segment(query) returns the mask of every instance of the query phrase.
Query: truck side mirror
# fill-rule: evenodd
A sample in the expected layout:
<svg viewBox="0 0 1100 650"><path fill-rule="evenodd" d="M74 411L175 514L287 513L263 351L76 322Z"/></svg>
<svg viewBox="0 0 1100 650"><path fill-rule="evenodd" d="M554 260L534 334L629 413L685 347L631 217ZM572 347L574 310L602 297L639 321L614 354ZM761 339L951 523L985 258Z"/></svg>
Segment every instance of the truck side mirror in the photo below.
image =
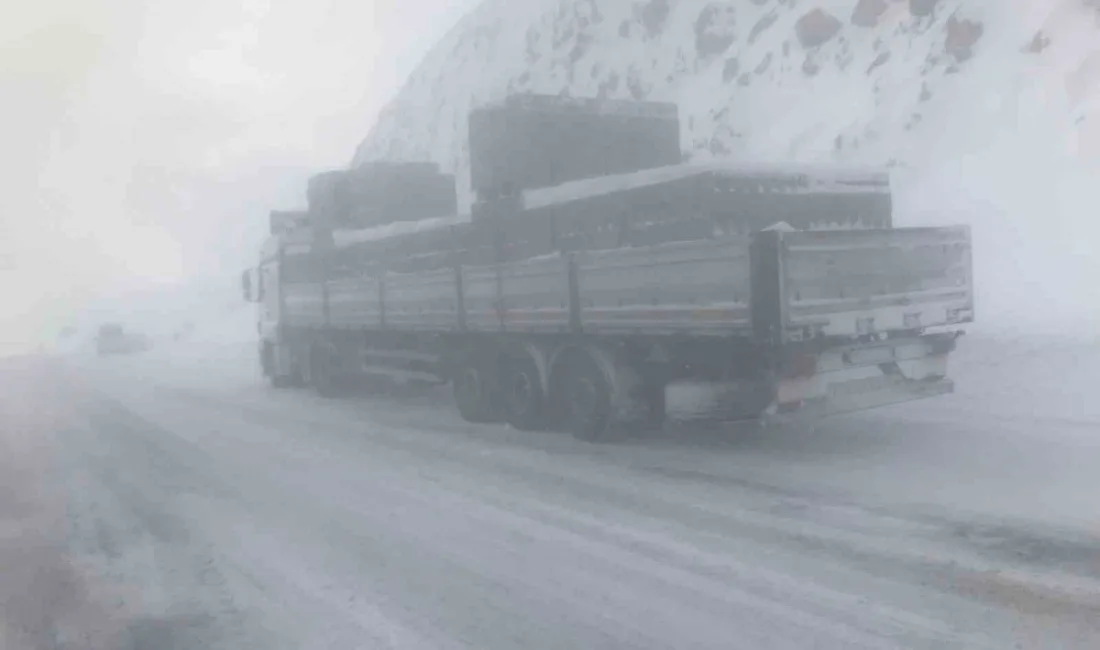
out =
<svg viewBox="0 0 1100 650"><path fill-rule="evenodd" d="M251 270L245 270L241 276L241 287L243 299L247 302L253 302Z"/></svg>

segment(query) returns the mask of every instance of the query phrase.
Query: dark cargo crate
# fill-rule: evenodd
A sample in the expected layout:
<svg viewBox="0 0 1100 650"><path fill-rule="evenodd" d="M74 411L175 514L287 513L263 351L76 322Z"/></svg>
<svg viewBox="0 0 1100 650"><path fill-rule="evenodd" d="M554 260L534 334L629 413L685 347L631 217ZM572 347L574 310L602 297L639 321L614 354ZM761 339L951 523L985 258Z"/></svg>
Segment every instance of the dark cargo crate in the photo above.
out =
<svg viewBox="0 0 1100 650"><path fill-rule="evenodd" d="M454 176L441 174L434 163L407 163L371 162L347 171L324 172L311 178L308 187L310 216L322 227L337 228L367 228L400 221L412 221L452 215L457 212L457 197Z"/></svg>
<svg viewBox="0 0 1100 650"><path fill-rule="evenodd" d="M450 175L435 174L430 176L414 177L375 175L362 175L350 177L348 186L350 207L345 221L349 227L365 228L400 221L414 221L457 214L457 197L454 177Z"/></svg>
<svg viewBox="0 0 1100 650"><path fill-rule="evenodd" d="M651 102L611 102L528 95L512 97L503 104L473 110L469 117L471 181L472 188L481 196L488 199L526 189L551 186L575 180L665 166L680 162L679 124L675 105Z"/></svg>

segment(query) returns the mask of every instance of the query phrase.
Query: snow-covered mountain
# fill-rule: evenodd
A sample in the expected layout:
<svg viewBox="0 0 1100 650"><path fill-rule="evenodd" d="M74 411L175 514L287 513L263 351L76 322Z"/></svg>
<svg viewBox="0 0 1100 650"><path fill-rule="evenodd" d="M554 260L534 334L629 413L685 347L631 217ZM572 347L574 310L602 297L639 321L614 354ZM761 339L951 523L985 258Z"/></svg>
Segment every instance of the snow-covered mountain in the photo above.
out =
<svg viewBox="0 0 1100 650"><path fill-rule="evenodd" d="M975 110L1005 109L1028 84L1060 90L1064 119L1083 133L1092 127L1085 119L1100 97L1100 14L1089 0L486 0L434 49L359 148L355 162L377 159L432 159L463 175L467 166L466 119L470 108L515 91L677 101L682 109L684 146L695 155L777 160L857 159L874 162L908 162L927 139L943 139L942 125Z"/></svg>
<svg viewBox="0 0 1100 650"><path fill-rule="evenodd" d="M989 292L1006 303L1018 304L1022 292L1067 309L1079 308L1078 279L1100 276L1082 232L1096 233L1100 160L1100 0L485 0L433 49L358 148L353 164L376 159L433 160L458 174L460 191L468 188L467 116L470 108L516 91L677 101L681 110L683 148L694 158L810 162L837 161L894 165L900 220L914 223L964 221L975 224L983 271L993 280L1015 279Z"/></svg>

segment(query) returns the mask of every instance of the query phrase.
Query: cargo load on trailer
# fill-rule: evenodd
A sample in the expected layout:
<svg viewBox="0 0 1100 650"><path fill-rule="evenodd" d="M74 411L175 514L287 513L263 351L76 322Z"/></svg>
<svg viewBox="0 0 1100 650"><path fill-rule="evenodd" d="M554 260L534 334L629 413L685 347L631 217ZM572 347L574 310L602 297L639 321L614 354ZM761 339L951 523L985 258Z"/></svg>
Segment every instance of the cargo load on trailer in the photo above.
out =
<svg viewBox="0 0 1100 650"><path fill-rule="evenodd" d="M487 199L512 194L527 189L555 186L570 181L671 165L681 162L678 110L675 104L655 102L629 102L524 94L511 96L502 103L476 108L469 117L471 187L476 194Z"/></svg>
<svg viewBox="0 0 1100 650"><path fill-rule="evenodd" d="M310 218L320 226L332 229L359 229L388 224L397 221L414 221L454 214L458 210L454 175L440 173L437 166L431 163L400 163L378 162L365 164L352 169L326 172L312 177L309 181L307 191Z"/></svg>
<svg viewBox="0 0 1100 650"><path fill-rule="evenodd" d="M893 220L889 176L880 170L854 168L751 166L727 163L679 164L677 165L570 182L554 187L526 190L513 197L473 204L474 221L499 220L494 227L505 231L505 239L519 257L544 254L556 250L604 249L706 239L727 235L752 233L782 222L798 230L824 230L890 228Z"/></svg>

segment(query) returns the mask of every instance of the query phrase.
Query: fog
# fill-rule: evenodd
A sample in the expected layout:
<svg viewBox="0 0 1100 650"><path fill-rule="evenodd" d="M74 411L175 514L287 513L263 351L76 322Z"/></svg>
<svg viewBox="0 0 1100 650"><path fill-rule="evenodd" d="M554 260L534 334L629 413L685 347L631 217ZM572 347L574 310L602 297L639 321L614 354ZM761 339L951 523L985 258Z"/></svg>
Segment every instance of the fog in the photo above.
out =
<svg viewBox="0 0 1100 650"><path fill-rule="evenodd" d="M1096 333L1100 319L1100 305L1090 299L1092 278L1100 277L1100 262L1091 251L1100 229L1095 217L1100 194L1096 181L1100 172L1100 140L1095 129L1077 129L1065 116L1075 113L1071 104L1072 88L1063 87L1061 78L1032 75L1009 93L991 89L972 93L976 101L958 107L934 137L919 145L910 165L895 175L897 216L902 225L965 223L973 227L978 320L975 331L1078 336ZM1094 113L1088 119L1093 124L1099 116Z"/></svg>
<svg viewBox="0 0 1100 650"><path fill-rule="evenodd" d="M204 290L226 306L235 297L235 272L252 262L269 209L303 207L305 179L320 169L345 166L378 117L431 47L477 3L473 0L269 2L95 0L81 3L12 4L0 29L0 131L5 192L0 195L0 349L12 353L52 339L60 329L120 314L137 323L177 327L181 316L164 325L164 312L185 311ZM986 47L1015 53L1039 25L1057 36L1041 62L1024 67L1004 56L978 56L969 62L947 108L929 109L920 135L884 139L856 161L902 160L895 172L899 224L968 223L976 228L979 329L1089 330L1100 308L1085 296L1098 269L1089 247L1095 237L1100 138L1095 110L1100 53L1092 52L1095 27L1068 14L1069 1L1048 6L1039 2L987 26ZM833 134L860 120L889 126L892 107L869 107L846 95L854 82L845 81L809 109L795 89L775 90L777 101L755 101L751 124L776 113L774 124L742 134L743 156L784 160L801 143L794 157L815 159L832 157ZM499 69L459 62L451 94L470 93L461 84L483 89L521 62L500 56ZM383 145L408 157L453 161L460 136L441 137L446 150L415 142L415 135L398 130L400 142ZM657 95L675 95L696 130L698 102L712 93L674 86ZM460 121L456 106L414 106L416 110ZM558 77L549 74L531 83L552 86ZM697 146L689 129L682 145ZM746 111L736 94L729 105Z"/></svg>
<svg viewBox="0 0 1100 650"><path fill-rule="evenodd" d="M253 257L270 207L302 205L305 178L318 169L346 165L378 112L430 46L470 7L471 0L376 1L361 3L327 0L308 3L257 0L180 3L167 0L92 0L76 3L53 0L43 3L6 2L0 30L0 166L5 188L0 198L0 350L12 353L49 338L90 306L159 287L167 292L180 285L224 286Z"/></svg>
<svg viewBox="0 0 1100 650"><path fill-rule="evenodd" d="M51 0L0 4L0 572L0 650L360 648L534 649L585 648L1064 648L1096 650L1100 632L1100 403L1088 394L1100 381L1100 256L1100 0Z"/></svg>

